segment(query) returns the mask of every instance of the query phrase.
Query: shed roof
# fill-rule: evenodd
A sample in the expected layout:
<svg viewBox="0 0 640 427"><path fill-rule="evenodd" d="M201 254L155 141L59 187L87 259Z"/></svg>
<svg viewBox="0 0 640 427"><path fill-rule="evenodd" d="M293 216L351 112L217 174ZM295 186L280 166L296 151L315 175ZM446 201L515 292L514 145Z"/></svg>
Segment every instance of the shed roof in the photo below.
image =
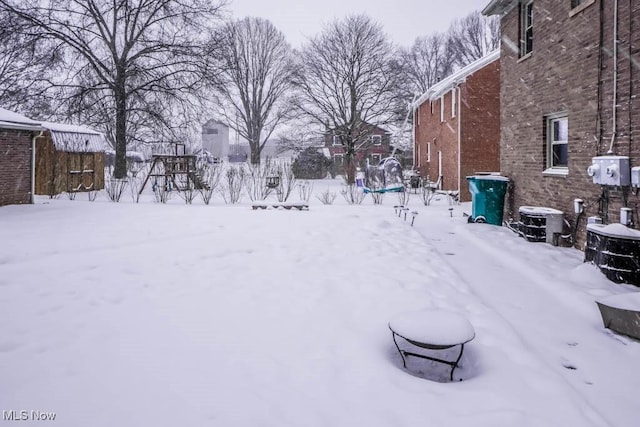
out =
<svg viewBox="0 0 640 427"><path fill-rule="evenodd" d="M0 107L0 128L10 129L29 130L43 130L41 123L30 119L20 114Z"/></svg>
<svg viewBox="0 0 640 427"><path fill-rule="evenodd" d="M451 89L453 87L465 81L467 77L496 60L500 58L500 49L496 49L483 57L469 64L431 87L413 103L413 108L415 108L428 100L435 100Z"/></svg>
<svg viewBox="0 0 640 427"><path fill-rule="evenodd" d="M51 133L52 140L56 149L60 151L75 152L103 152L109 148L103 134L95 130L82 126L48 122L43 122L42 126Z"/></svg>

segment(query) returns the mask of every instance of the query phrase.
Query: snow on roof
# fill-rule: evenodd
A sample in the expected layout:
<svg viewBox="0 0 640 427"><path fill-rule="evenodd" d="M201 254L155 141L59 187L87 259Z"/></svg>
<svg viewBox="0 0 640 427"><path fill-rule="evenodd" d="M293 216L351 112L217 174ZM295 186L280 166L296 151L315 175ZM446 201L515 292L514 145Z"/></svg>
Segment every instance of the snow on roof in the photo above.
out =
<svg viewBox="0 0 640 427"><path fill-rule="evenodd" d="M413 103L413 108L417 107L428 100L435 100L451 89L453 87L465 81L467 77L494 61L500 58L500 50L496 49L483 57L469 64L431 87Z"/></svg>
<svg viewBox="0 0 640 427"><path fill-rule="evenodd" d="M82 126L48 122L43 122L42 126L50 132L54 145L57 150L71 152L102 152L106 150L108 146L103 134L95 130Z"/></svg>
<svg viewBox="0 0 640 427"><path fill-rule="evenodd" d="M22 129L29 130L41 130L40 122L35 121L28 118L20 114L0 107L0 128Z"/></svg>
<svg viewBox="0 0 640 427"><path fill-rule="evenodd" d="M99 132L90 128L83 126L74 125L58 123L48 122L42 122L42 126L51 131L62 132L80 133L87 134L95 134L99 135Z"/></svg>
<svg viewBox="0 0 640 427"><path fill-rule="evenodd" d="M493 0L482 10L482 14L488 16L504 13L517 4L517 0Z"/></svg>

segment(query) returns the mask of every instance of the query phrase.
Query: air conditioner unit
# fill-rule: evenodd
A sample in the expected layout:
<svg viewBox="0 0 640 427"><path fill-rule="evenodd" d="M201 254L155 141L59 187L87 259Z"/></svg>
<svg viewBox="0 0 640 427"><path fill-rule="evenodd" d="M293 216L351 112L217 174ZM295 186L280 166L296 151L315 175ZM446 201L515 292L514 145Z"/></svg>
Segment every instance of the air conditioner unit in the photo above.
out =
<svg viewBox="0 0 640 427"><path fill-rule="evenodd" d="M564 226L564 219L563 212L555 209L545 207L525 206L519 207L520 221L518 224L519 232L523 237L532 242L539 242L554 243L554 234L561 234Z"/></svg>

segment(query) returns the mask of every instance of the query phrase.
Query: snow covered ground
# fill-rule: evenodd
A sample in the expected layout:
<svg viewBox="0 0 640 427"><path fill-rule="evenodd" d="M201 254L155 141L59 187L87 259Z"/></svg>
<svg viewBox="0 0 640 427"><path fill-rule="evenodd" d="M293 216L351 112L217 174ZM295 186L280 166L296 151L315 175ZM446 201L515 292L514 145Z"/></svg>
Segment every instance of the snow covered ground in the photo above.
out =
<svg viewBox="0 0 640 427"><path fill-rule="evenodd" d="M324 205L315 197L329 186L338 191L340 180L315 182L309 210L251 210L247 198L240 205L225 205L220 197L207 206L199 200L188 206L177 198L166 205L154 203L149 195L136 205L129 199L114 205L101 193L96 201L38 198L36 205L0 207L0 407L4 418L53 411L58 426L369 426L636 426L639 415L637 393L640 388L640 343L604 329L594 299L639 291L636 287L610 283L593 265L584 264L582 251L525 241L505 228L465 222L469 204L450 206L445 196L425 207L415 194L408 206L420 212L413 227L394 212L397 195L387 195L382 205L374 205L369 195L362 205L348 206L339 194L333 205ZM405 371L387 325L390 318L406 311L432 308L465 314L475 328L476 338L468 344L452 383L446 366L410 357Z"/></svg>

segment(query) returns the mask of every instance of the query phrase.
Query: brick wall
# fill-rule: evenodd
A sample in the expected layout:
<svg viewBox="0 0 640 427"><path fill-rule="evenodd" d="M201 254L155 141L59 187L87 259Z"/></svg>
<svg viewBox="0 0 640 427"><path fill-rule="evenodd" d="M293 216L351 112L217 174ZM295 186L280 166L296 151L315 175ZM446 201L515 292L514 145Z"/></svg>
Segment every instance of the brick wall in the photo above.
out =
<svg viewBox="0 0 640 427"><path fill-rule="evenodd" d="M500 98L499 91L499 62L497 60L470 75L466 79L454 92L450 90L445 93L443 97L422 103L417 110L414 124L416 167L421 177L437 182L441 171L442 175L442 189L455 191L460 190L461 201L470 201L471 197L465 177L481 171L499 171ZM456 114L452 113L452 96L456 95ZM444 121L441 121L441 101L444 108ZM439 155L443 170L439 171ZM458 144L458 134L460 134L460 154Z"/></svg>
<svg viewBox="0 0 640 427"><path fill-rule="evenodd" d="M638 196L623 191L606 191L594 184L586 172L593 156L607 154L612 136L613 96L613 0L598 0L578 13L571 13L569 0L534 0L534 34L533 51L529 57L520 59L517 51L519 18L517 6L502 18L501 85L501 169L513 182L508 198L506 217L517 217L518 207L525 205L547 206L563 211L567 219L574 223L573 198L585 199L586 212L578 224L578 247L584 246L586 216L601 216L608 222L618 221L623 198L628 198L629 207L636 208ZM637 61L640 42L640 6L619 1L619 43L616 121L617 131L612 150L617 154L630 156L632 165L640 165L640 148L638 144L640 117L636 97L640 88L640 69L632 64L632 59ZM564 111L568 113L569 132L568 141L568 173L562 177L544 174L546 166L545 115Z"/></svg>
<svg viewBox="0 0 640 427"><path fill-rule="evenodd" d="M500 61L496 60L469 76L466 81L461 87L461 146L461 181L460 185L461 193L461 201L470 201L471 197L465 177L480 172L500 172Z"/></svg>
<svg viewBox="0 0 640 427"><path fill-rule="evenodd" d="M17 204L30 203L31 179L31 132L5 129L0 129L0 205Z"/></svg>

